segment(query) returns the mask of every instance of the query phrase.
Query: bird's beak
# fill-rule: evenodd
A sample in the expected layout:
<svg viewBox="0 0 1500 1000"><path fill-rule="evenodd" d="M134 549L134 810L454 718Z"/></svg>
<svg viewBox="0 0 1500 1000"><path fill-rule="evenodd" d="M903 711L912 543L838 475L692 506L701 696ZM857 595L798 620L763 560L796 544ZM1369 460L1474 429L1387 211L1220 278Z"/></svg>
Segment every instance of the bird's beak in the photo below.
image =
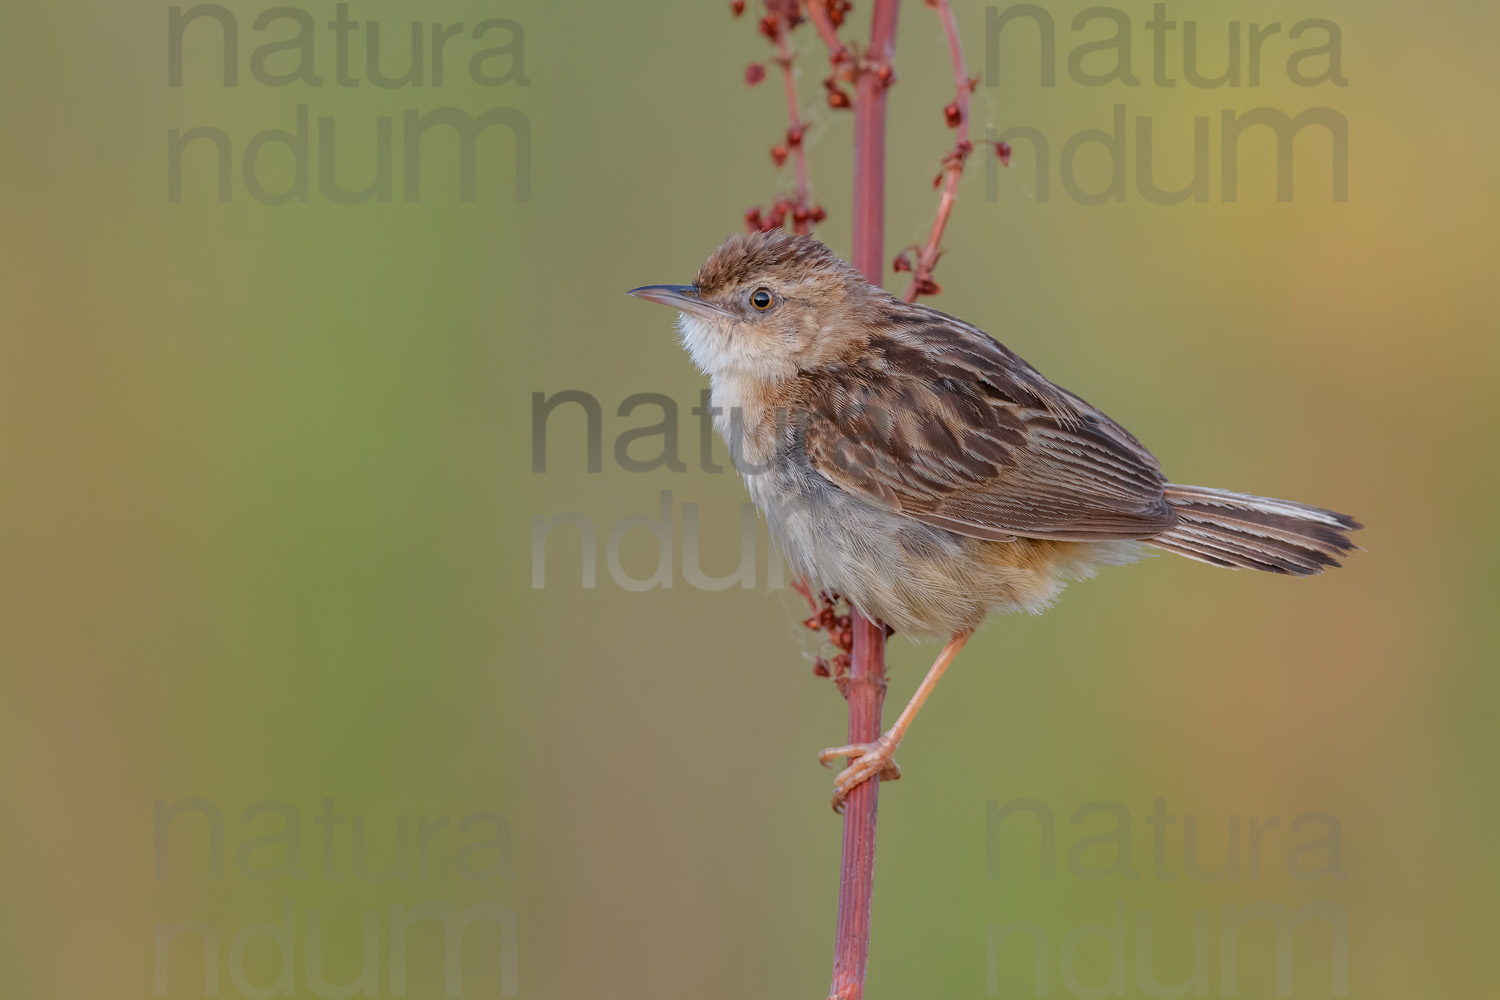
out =
<svg viewBox="0 0 1500 1000"><path fill-rule="evenodd" d="M711 303L705 301L700 297L698 287L691 285L648 285L631 290L626 294L675 308L682 312L710 319L731 315L726 311Z"/></svg>

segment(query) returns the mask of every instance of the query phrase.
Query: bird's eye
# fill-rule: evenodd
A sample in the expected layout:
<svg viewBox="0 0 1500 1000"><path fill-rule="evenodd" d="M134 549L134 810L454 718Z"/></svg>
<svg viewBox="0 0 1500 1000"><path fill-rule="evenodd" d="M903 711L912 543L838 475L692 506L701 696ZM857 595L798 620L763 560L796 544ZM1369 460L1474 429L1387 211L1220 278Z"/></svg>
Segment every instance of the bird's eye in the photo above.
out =
<svg viewBox="0 0 1500 1000"><path fill-rule="evenodd" d="M755 309L762 311L769 309L773 303L774 299L772 293L768 290L764 288L759 288L752 293L750 297L750 302Z"/></svg>

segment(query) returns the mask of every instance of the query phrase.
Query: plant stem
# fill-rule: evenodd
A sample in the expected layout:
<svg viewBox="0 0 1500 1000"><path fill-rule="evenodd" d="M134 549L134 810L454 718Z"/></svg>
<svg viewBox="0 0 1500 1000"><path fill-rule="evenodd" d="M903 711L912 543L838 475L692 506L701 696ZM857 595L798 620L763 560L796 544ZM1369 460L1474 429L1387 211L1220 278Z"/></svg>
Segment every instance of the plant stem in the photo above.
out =
<svg viewBox="0 0 1500 1000"><path fill-rule="evenodd" d="M776 41L778 52L777 61L782 68L789 126L787 137L794 163L796 182L795 194L794 231L802 235L809 231L806 211L809 204L809 179L805 145L802 140L803 128L800 116L793 63L793 54L788 39L789 30L783 19L783 29L777 32ZM799 139L791 144L791 137L794 133Z"/></svg>
<svg viewBox="0 0 1500 1000"><path fill-rule="evenodd" d="M829 16L825 0L809 0L805 5L809 17L820 37L828 48L831 63L838 67L848 56L848 51L838 37L837 32Z"/></svg>
<svg viewBox="0 0 1500 1000"><path fill-rule="evenodd" d="M955 18L948 0L933 0L929 5L936 9L942 21L949 49L956 90L954 105L958 111L957 136L953 150L945 157L944 170L945 183L936 218L927 241L919 252L912 279L904 298L914 302L921 294L932 294L938 290L932 276L940 253L941 240L955 203L966 160L973 148L969 139L971 84L966 70Z"/></svg>
<svg viewBox="0 0 1500 1000"><path fill-rule="evenodd" d="M897 21L898 0L874 0L870 41L858 74L855 105L852 241L851 261L873 285L882 282L884 258L884 195L886 96ZM878 808L878 777L873 777L851 791L845 803L837 933L830 996L836 1000L861 1000L868 957ZM880 734L885 686L885 629L852 607L853 647L848 694L849 718L848 738L851 743L873 742Z"/></svg>

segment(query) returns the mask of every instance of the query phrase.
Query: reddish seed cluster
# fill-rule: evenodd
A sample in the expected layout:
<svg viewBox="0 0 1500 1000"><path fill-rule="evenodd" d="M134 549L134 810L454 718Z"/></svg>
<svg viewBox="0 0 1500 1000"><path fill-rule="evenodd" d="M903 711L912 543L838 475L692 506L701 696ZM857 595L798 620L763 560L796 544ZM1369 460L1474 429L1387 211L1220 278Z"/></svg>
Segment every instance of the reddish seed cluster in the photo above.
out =
<svg viewBox="0 0 1500 1000"><path fill-rule="evenodd" d="M783 143L773 146L770 151L772 161L778 168L783 165L791 149L801 146L806 129L805 124L799 123L788 128Z"/></svg>
<svg viewBox="0 0 1500 1000"><path fill-rule="evenodd" d="M796 27L803 20L800 0L765 0L765 5L769 13L785 22L788 28Z"/></svg>
<svg viewBox="0 0 1500 1000"><path fill-rule="evenodd" d="M941 292L941 286L928 275L915 275L916 267L913 259L920 260L922 251L920 247L914 245L903 249L892 262L893 270L897 272L910 272L914 273L913 281L918 295L935 295ZM936 264L936 257L932 263Z"/></svg>
<svg viewBox="0 0 1500 1000"><path fill-rule="evenodd" d="M852 618L847 607L840 608L840 595L823 592L814 598L806 584L799 582L793 585L808 602L813 614L801 623L808 629L824 633L829 641L839 652L830 659L819 656L814 659L813 671L816 676L832 678L842 694L847 698L853 641Z"/></svg>
<svg viewBox="0 0 1500 1000"><path fill-rule="evenodd" d="M766 0L767 13L758 23L758 31L772 41L776 41L784 30L790 31L803 21L798 0Z"/></svg>
<svg viewBox="0 0 1500 1000"><path fill-rule="evenodd" d="M837 109L849 109L852 105L852 101L848 94L840 87L837 75L831 75L822 82L827 94L827 102L830 107Z"/></svg>
<svg viewBox="0 0 1500 1000"><path fill-rule="evenodd" d="M769 157L776 168L781 169L793 155L797 155L797 192L780 197L768 208L753 206L744 212L744 222L748 232L768 231L783 227L794 228L796 232L806 233L811 225L826 219L827 214L822 206L811 203L806 192L806 168L800 160L807 127L793 110L790 124L781 141L768 148ZM794 56L788 46L788 32L805 22L801 0L764 0L765 15L757 22L757 30L777 47L778 52L767 61L748 64L744 72L746 86L755 86L765 80L772 62L783 69L787 77L788 99L795 105L796 94L790 71ZM829 105L836 107L848 107L853 102L839 87L837 73L847 73L846 78L853 80L853 60L845 53L843 60L834 59L835 73L824 85L829 88ZM820 0L836 24L841 22L850 5L840 0ZM746 3L731 3L731 10L737 17L745 11Z"/></svg>
<svg viewBox="0 0 1500 1000"><path fill-rule="evenodd" d="M789 218L799 227L821 222L827 217L826 212L821 205L797 205L793 200L782 198L774 202L769 210L764 210L759 206L753 206L746 210L743 218L748 232L767 232L783 227Z"/></svg>

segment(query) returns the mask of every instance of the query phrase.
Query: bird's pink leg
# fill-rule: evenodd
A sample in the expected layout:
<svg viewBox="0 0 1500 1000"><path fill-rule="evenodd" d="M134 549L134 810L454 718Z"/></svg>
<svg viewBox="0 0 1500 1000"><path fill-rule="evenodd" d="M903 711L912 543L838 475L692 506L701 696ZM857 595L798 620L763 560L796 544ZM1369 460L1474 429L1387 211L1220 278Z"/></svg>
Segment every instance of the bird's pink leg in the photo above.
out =
<svg viewBox="0 0 1500 1000"><path fill-rule="evenodd" d="M842 805L850 790L878 773L884 781L900 778L900 769L891 757L911 723L948 667L973 633L959 633L946 644L907 705L894 724L873 743L849 745L824 749L819 755L820 763L826 766L839 757L853 758L851 764L837 775L833 800L834 811L842 811Z"/></svg>

